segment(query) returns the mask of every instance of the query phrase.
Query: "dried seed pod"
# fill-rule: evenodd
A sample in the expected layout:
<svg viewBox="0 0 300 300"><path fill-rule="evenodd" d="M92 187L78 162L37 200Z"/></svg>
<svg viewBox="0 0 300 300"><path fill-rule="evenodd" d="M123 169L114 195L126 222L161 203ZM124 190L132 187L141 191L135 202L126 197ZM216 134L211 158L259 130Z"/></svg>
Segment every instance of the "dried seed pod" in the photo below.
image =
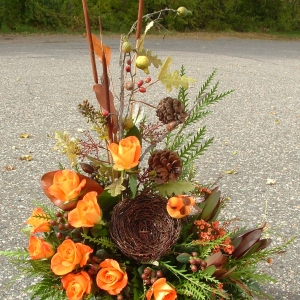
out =
<svg viewBox="0 0 300 300"><path fill-rule="evenodd" d="M170 123L174 121L178 123L183 123L185 120L187 116L184 105L178 100L174 98L169 97L165 97L167 98L162 99L159 103L156 110L156 114L161 122L165 124L170 124L170 129L172 125L176 123Z"/></svg>
<svg viewBox="0 0 300 300"><path fill-rule="evenodd" d="M148 161L149 169L148 167L149 172L155 171L155 175L154 179L157 184L161 184L170 181L175 181L181 175L182 169L182 161L175 151L171 151L167 150L158 150L152 153Z"/></svg>

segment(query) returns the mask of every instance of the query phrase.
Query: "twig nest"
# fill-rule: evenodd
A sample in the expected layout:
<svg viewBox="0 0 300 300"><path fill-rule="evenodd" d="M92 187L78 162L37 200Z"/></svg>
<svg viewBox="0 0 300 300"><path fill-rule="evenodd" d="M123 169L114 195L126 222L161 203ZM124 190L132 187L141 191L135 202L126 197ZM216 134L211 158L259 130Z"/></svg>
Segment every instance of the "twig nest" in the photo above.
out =
<svg viewBox="0 0 300 300"><path fill-rule="evenodd" d="M112 214L110 228L110 235L123 254L140 262L146 262L159 260L161 256L168 252L176 242L179 237L181 229L181 220L172 218L166 210L167 200L156 195L138 195L134 200L127 199L122 201L115 206Z"/></svg>

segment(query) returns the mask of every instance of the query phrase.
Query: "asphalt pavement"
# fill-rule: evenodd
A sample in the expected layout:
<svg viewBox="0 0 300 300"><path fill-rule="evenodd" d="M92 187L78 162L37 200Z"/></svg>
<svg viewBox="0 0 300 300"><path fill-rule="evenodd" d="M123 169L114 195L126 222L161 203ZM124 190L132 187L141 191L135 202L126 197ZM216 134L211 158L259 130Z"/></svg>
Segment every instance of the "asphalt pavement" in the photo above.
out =
<svg viewBox="0 0 300 300"><path fill-rule="evenodd" d="M293 236L299 236L287 252L273 257L273 263L262 263L262 269L276 278L278 282L268 284L264 289L277 300L300 300L300 248L299 235L300 187L300 40L288 41L230 38L202 39L150 37L145 46L163 59L169 55L173 58L174 69L185 66L187 76L196 78L198 82L190 89L190 96L194 98L203 83L216 67L218 71L215 80L220 82L219 91L235 89L234 93L212 107L213 113L202 122L207 126L208 137L215 136L214 143L205 155L200 158L197 166L199 181L206 183L213 182L221 176L218 184L222 192L230 197L230 203L223 213L226 218L240 217L240 224L254 226L267 220L274 245L282 243ZM20 231L34 208L33 200L46 203L39 181L41 176L48 171L58 169L58 162L66 163L65 158L55 151L52 137L55 130L65 130L78 135L78 129L86 128L86 123L77 110L77 104L86 99L96 103L92 88L93 80L87 45L84 36L46 36L0 36L0 216L0 250L6 250L27 247L28 238ZM31 283L31 279L24 278L7 288L7 283L19 272L0 256L0 299L30 299L22 290ZM107 36L105 43L113 49L111 70L117 90L119 77L118 64L119 39ZM149 102L154 103L167 95L162 85L156 85L145 94ZM21 138L20 134L28 134L29 138ZM21 160L30 155L32 160Z"/></svg>

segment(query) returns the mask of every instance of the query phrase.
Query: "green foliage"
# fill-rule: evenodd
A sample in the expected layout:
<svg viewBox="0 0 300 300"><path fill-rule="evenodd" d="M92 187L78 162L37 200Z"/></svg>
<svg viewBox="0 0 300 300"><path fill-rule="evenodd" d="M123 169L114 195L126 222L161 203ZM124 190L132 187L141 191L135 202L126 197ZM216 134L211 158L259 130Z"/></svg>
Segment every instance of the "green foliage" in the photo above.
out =
<svg viewBox="0 0 300 300"><path fill-rule="evenodd" d="M178 285L176 285L176 290L177 294L187 296L185 297L189 298L193 295L193 299L201 300L212 299L212 287L215 286L216 288L214 291L216 295L226 298L226 294L218 290L217 286L220 282L216 279L208 274L203 272L189 273L184 269L178 269L178 267L173 266L166 262L161 261L159 264L167 269L176 276L179 281Z"/></svg>
<svg viewBox="0 0 300 300"><path fill-rule="evenodd" d="M110 238L106 237L100 237L94 238L86 234L82 234L82 237L90 242L94 243L102 247L107 249L116 250L117 247L116 246L112 241Z"/></svg>
<svg viewBox="0 0 300 300"><path fill-rule="evenodd" d="M194 190L195 186L191 182L183 181L176 181L174 182L170 182L159 185L155 187L155 190L157 190L161 196L166 197L164 196L168 196L170 197L174 195L183 194L187 194L192 191Z"/></svg>
<svg viewBox="0 0 300 300"><path fill-rule="evenodd" d="M32 293L30 299L32 300L36 299L41 300L46 300L50 299L55 300L63 300L68 299L66 296L65 292L66 291L61 289L61 282L60 278L56 276L52 273L48 271L45 275L44 273L43 276L42 280L28 287L26 290Z"/></svg>
<svg viewBox="0 0 300 300"><path fill-rule="evenodd" d="M161 0L147 0L145 4L145 13L149 13L163 9L167 7L174 9L185 5L193 14L183 18L178 16L174 17L174 13L164 13L160 26L156 26L157 30L166 33L164 29L180 31L214 30L259 31L300 31L300 1L280 0L209 0L203 1L175 0L171 1ZM68 30L83 31L85 28L81 0L42 0L38 1L30 0L0 0L0 26L2 32L15 31L19 32L44 29L48 30L63 31L67 28ZM92 27L98 28L98 16L101 15L103 30L117 32L128 32L132 24L136 21L138 1L134 0L87 0Z"/></svg>
<svg viewBox="0 0 300 300"><path fill-rule="evenodd" d="M206 135L206 126L201 127L196 131L187 132L188 127L194 123L198 123L211 112L207 108L211 105L216 103L234 91L231 90L217 95L218 83L212 84L212 82L216 74L216 70L214 70L203 85L202 85L194 102L192 102L189 98L188 90L182 87L179 89L178 98L184 105L188 115L184 123L180 125L179 129L176 130L169 133L166 138L165 147L178 153L182 161L183 168L181 178L189 178L190 181L193 177L194 163L195 159L204 153L213 142L213 138L205 139ZM185 70L182 65L180 76L185 76Z"/></svg>

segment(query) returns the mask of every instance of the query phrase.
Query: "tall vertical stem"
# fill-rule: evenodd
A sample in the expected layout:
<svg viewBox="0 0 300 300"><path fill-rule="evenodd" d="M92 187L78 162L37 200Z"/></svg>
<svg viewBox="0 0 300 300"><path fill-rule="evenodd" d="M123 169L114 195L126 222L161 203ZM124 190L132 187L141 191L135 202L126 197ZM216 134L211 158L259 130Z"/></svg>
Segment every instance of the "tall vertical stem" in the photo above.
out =
<svg viewBox="0 0 300 300"><path fill-rule="evenodd" d="M140 37L141 33L142 22L144 7L144 0L139 0L138 17L137 24L136 35L136 39L137 41Z"/></svg>
<svg viewBox="0 0 300 300"><path fill-rule="evenodd" d="M90 56L93 74L94 80L95 83L98 84L98 77L95 59L94 49L92 39L90 23L89 18L88 9L86 0L82 0L82 2L84 14L85 23L86 27L88 44L89 44Z"/></svg>

